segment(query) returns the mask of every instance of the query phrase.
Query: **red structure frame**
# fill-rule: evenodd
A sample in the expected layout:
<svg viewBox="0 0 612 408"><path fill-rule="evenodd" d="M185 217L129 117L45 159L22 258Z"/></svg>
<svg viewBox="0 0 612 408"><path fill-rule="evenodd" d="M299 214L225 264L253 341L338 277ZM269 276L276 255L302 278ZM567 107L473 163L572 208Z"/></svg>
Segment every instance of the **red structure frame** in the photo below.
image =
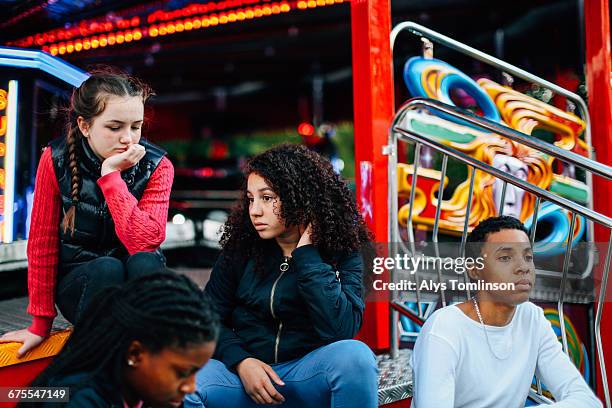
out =
<svg viewBox="0 0 612 408"><path fill-rule="evenodd" d="M355 161L356 171L357 198L367 223L379 243L388 242L388 197L387 160L383 153L383 146L387 144L388 132L394 112L392 103L393 81L391 66L391 53L389 37L391 29L390 0L351 0L351 9L354 118ZM380 350L389 349L389 303L377 301L367 303L364 319L364 324L358 338L364 341L373 349Z"/></svg>
<svg viewBox="0 0 612 408"><path fill-rule="evenodd" d="M592 141L597 161L612 166L612 102L611 77L612 64L611 60L609 0L590 0L584 2L586 62L586 74L589 108L591 120ZM604 353L607 357L607 373L608 381L612 381L612 324L610 316L612 312L612 306L606 301L602 318L601 331ZM612 187L609 182L605 184L600 178L594 178L594 186L593 197L600 197L594 201L594 209L608 216L612 216L612 204L609 199L612 195ZM607 242L610 236L602 229L596 229L596 242ZM604 395L599 366L597 366L598 396L603 399ZM601 281L603 265L600 264L596 271L596 280ZM607 300L611 292L608 288Z"/></svg>

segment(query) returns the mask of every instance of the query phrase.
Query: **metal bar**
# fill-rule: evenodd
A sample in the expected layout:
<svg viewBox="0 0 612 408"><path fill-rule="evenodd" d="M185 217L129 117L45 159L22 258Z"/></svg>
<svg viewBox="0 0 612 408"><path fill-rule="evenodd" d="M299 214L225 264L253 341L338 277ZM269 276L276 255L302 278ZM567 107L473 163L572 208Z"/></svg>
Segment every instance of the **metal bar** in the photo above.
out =
<svg viewBox="0 0 612 408"><path fill-rule="evenodd" d="M492 132L545 153L561 160L575 165L607 179L612 179L612 167L566 150L515 130L503 125L485 118L466 112L460 109L432 99L422 98L412 98L401 107L396 114L396 118L403 117L402 112L419 108L439 111L451 116L470 123L488 131ZM395 120L393 126L397 126L398 122Z"/></svg>
<svg viewBox="0 0 612 408"><path fill-rule="evenodd" d="M420 154L421 144L416 142L415 147L412 181L411 186L409 210L407 224L407 229L409 240L411 247L411 256L416 256L414 237L412 226L412 216L417 183L419 159L420 159ZM422 317L420 298L419 280L418 271L415 270L414 274L416 286L416 292L417 308L419 317Z"/></svg>
<svg viewBox="0 0 612 408"><path fill-rule="evenodd" d="M498 212L500 216L503 215L503 209L505 204L505 200L507 187L507 183L505 180L503 183L501 199L500 200L499 206L499 210Z"/></svg>
<svg viewBox="0 0 612 408"><path fill-rule="evenodd" d="M399 240L399 232L397 223L398 205L397 160L397 138L392 128L389 130L388 159L388 206L390 213L389 219L391 224L388 230L389 242L389 255L394 256L397 252L397 248ZM399 316L396 310L391 309L389 316L390 354L392 359L399 357L399 335L398 330ZM389 278L390 282L395 282L397 275L395 268L392 268L389 272ZM397 295L396 291L389 291L389 301L392 305L396 300Z"/></svg>
<svg viewBox="0 0 612 408"><path fill-rule="evenodd" d="M399 33L406 29L412 34L421 38L427 38L494 67L530 82L543 86L576 103L586 124L584 134L585 141L589 148L588 155L592 160L594 152L592 145L592 131L590 115L586 102L578 95L544 79L506 62L471 47L444 35L413 22L402 22L393 28L390 35L391 50L392 56L395 42ZM591 42L587 45L587 49L597 50L596 58L600 57L601 49L605 49L609 54L609 35L593 36L598 44L602 37L607 39L604 47L592 46ZM593 222L590 218L587 222L587 242L594 242L595 234ZM601 15L607 15L607 11L598 6L592 6L592 10L597 10L593 20L599 24L602 20ZM588 262L582 277L590 276L594 263L594 254L589 253ZM602 103L590 103L601 112L609 112L609 110L600 106L609 105L609 98L600 98ZM601 75L597 76L602 83L610 84L604 77L610 77L609 71L603 67ZM586 172L586 182L590 189L593 189L593 173ZM587 196L587 207L592 210L594 208L592 195ZM601 66L590 61L586 66L589 74L593 71L592 66ZM609 89L599 93L595 92L589 93L590 98L594 95L609 95ZM605 87L589 86L589 89L603 89ZM603 120L598 123L604 123L601 127L605 129L607 122ZM602 130L600 134L609 135L608 131ZM609 27L605 24L605 33L609 32ZM393 71L393 58L391 58L392 73ZM587 75L589 80L595 75ZM607 144L600 141L599 146ZM603 162L608 162L608 160L599 160ZM605 210L601 213L610 213ZM393 94L392 102L395 103ZM605 119L610 119L608 114ZM606 154L602 150L601 154ZM600 184L600 180L595 180Z"/></svg>
<svg viewBox="0 0 612 408"><path fill-rule="evenodd" d="M601 334L601 321L607 288L608 278L610 270L612 254L612 229L611 231L607 252L601 284L595 319L595 337L597 348L597 353L600 367L602 383L607 407L612 407L610 392L607 377L605 360Z"/></svg>
<svg viewBox="0 0 612 408"><path fill-rule="evenodd" d="M571 201L565 198L554 194L548 191L519 179L510 174L505 173L462 152L434 140L431 140L424 136L411 130L404 129L398 126L399 121L401 121L406 110L421 107L432 107L436 110L437 106L429 104L433 101L423 100L412 100L403 106L400 110L394 121L393 128L398 135L410 141L417 141L422 143L461 161L488 173L500 179L508 182L528 192L545 199L571 211L584 216L609 228L612 228L612 219ZM459 117L459 114L449 110L447 113ZM460 116L465 120L472 119L464 115ZM609 166L601 166L606 168L604 174L608 172ZM585 159L598 165L600 164L589 159ZM587 167L593 167L592 163L587 163Z"/></svg>
<svg viewBox="0 0 612 408"><path fill-rule="evenodd" d="M472 166L472 172L470 178L469 192L464 225L461 244L460 249L460 257L465 257L465 249L469 224L469 219L471 211L473 196L476 169ZM469 278L467 273L464 273L464 280L466 284L466 289L467 299L471 299L471 294L468 283L469 283Z"/></svg>
<svg viewBox="0 0 612 408"><path fill-rule="evenodd" d="M560 326L562 338L562 343L564 352L569 355L567 341L567 337L564 318L564 312L563 308L567 274L569 267L573 242L573 237L576 218L576 213L572 213L567 243L566 251L564 259L563 272L563 276L561 282L560 294L557 308L558 308Z"/></svg>
<svg viewBox="0 0 612 408"><path fill-rule="evenodd" d="M444 183L446 176L448 157L447 155L443 155L441 171L440 185L438 191L438 205L437 205L434 223L432 240L434 244L434 249L436 258L440 258L438 237L439 227L439 223L443 198L444 190L445 186ZM441 284L440 296L441 294L441 301L444 308L447 304L446 301L445 290ZM440 266L436 261L436 267L438 275L439 283L442 283L442 276Z"/></svg>
<svg viewBox="0 0 612 408"><path fill-rule="evenodd" d="M506 62L430 29L413 22L402 22L393 28L390 35L391 43L391 52L393 53L394 44L399 33L405 29L419 37L425 37L478 60L530 82L541 85L577 103L581 110L581 112L586 123L585 136L586 143L591 147L591 136L589 111L586 103L580 96L557 85Z"/></svg>
<svg viewBox="0 0 612 408"><path fill-rule="evenodd" d="M400 314L408 318L415 323L421 326L425 323L425 320L417 315L414 311L410 309L403 304L399 302L395 301L390 304L391 308L396 311Z"/></svg>
<svg viewBox="0 0 612 408"><path fill-rule="evenodd" d="M529 390L529 397L535 401L536 403L544 405L549 405L554 403L555 402L537 392L531 388Z"/></svg>
<svg viewBox="0 0 612 408"><path fill-rule="evenodd" d="M532 220L530 235L530 241L533 246L533 244L535 239L537 224L537 219L540 206L541 202L541 198L537 195L536 200L534 206L534 210Z"/></svg>

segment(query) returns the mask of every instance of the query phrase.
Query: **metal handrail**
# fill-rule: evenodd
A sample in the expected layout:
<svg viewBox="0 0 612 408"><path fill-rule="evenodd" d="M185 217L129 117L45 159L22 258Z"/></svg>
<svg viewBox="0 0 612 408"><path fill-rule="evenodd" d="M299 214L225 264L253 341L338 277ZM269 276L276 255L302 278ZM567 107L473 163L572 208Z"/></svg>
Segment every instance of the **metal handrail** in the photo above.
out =
<svg viewBox="0 0 612 408"><path fill-rule="evenodd" d="M568 163L573 164L600 176L612 180L612 167L595 161L591 159L546 142L503 125L499 123L436 100L416 97L411 99L402 106L396 114L396 118L393 123L393 127L397 125L399 116L403 118L405 110L413 110L418 107L436 110L464 121L477 126L482 129L499 135L547 154Z"/></svg>
<svg viewBox="0 0 612 408"><path fill-rule="evenodd" d="M441 153L446 157L450 156L471 167L473 176L476 169L480 170L537 196L538 207L542 198L572 212L572 227L575 222L577 213L607 228L612 232L612 218L543 189L526 181L504 172L461 151L440 142L426 135L401 126L408 111L417 109L421 110L437 111L449 116L465 121L478 128L494 132L502 136L534 148L608 179L612 179L612 167L572 154L547 143L481 117L464 112L457 108L430 99L414 98L405 103L395 115L390 131L389 160L389 183L391 220L390 236L391 242L397 242L397 194L398 190L396 173L397 163L397 141L401 140L416 143L416 146L426 145ZM603 275L595 321L595 336L607 407L611 407L600 328L612 252L612 233L611 235ZM572 246L572 239L570 233L567 244L568 251L564 260L562 284L558 304L558 311L562 322L565 287L569 265L569 256ZM394 322L396 314L393 314L391 328L391 356L398 355L397 328ZM565 324L560 324L564 349L567 353L567 345ZM413 170L412 187L414 191L418 172L418 164L415 160ZM391 280L395 280L395 270L391 270ZM413 202L411 200L409 213L412 213ZM470 194L469 203L473 199Z"/></svg>
<svg viewBox="0 0 612 408"><path fill-rule="evenodd" d="M591 147L591 141L590 118L586 102L578 95L563 88L553 83L497 58L444 35L414 22L402 22L394 27L390 35L392 52L398 35L404 30L407 30L414 35L427 38L473 58L530 82L538 84L551 90L575 102L579 106L584 119L586 123L585 136L586 143Z"/></svg>
<svg viewBox="0 0 612 408"><path fill-rule="evenodd" d="M390 43L392 56L391 63L393 73L393 52L398 35L403 31L407 31L413 35L426 38L437 43L496 68L532 83L542 86L576 103L580 110L581 115L586 124L584 133L585 141L591 150L588 153L590 159L595 159L591 144L591 124L589 112L586 102L578 95L551 82L500 59L451 38L414 22L409 21L400 23L393 28L390 35ZM591 242L594 240L594 227L593 222L589 220L586 232L588 241ZM587 265L583 277L589 274L593 266L593 257L589 256ZM587 172L586 177L586 184L592 189L592 173ZM593 209L593 199L592 195L587 195L587 207ZM394 95L392 95L392 103L395 104Z"/></svg>

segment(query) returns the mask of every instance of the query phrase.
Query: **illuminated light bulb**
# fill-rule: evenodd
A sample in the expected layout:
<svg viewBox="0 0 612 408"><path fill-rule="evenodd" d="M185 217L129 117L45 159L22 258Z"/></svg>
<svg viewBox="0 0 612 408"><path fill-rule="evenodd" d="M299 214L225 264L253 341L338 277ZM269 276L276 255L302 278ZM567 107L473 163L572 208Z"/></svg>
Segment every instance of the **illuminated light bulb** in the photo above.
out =
<svg viewBox="0 0 612 408"><path fill-rule="evenodd" d="M185 30L188 31L192 30L194 27L193 28L193 23L191 21L187 21L185 24Z"/></svg>
<svg viewBox="0 0 612 408"><path fill-rule="evenodd" d="M325 0L317 0L317 6L325 6L326 3Z"/></svg>
<svg viewBox="0 0 612 408"><path fill-rule="evenodd" d="M245 12L245 15L247 19L251 19L255 17L253 10L250 9Z"/></svg>
<svg viewBox="0 0 612 408"><path fill-rule="evenodd" d="M299 1L297 5L298 9L302 9L302 10L307 8L308 6L306 1Z"/></svg>
<svg viewBox="0 0 612 408"><path fill-rule="evenodd" d="M238 12L236 16L238 21L242 21L246 19L246 16L244 12L240 11L241 12Z"/></svg>
<svg viewBox="0 0 612 408"><path fill-rule="evenodd" d="M167 29L168 34L172 34L175 33L176 29L175 25L173 24L168 24Z"/></svg>
<svg viewBox="0 0 612 408"><path fill-rule="evenodd" d="M99 41L96 39L92 39L91 42L91 47L94 48L98 48L99 44Z"/></svg>
<svg viewBox="0 0 612 408"><path fill-rule="evenodd" d="M118 34L116 37L116 43L118 44L122 44L125 40L125 38L123 34Z"/></svg>
<svg viewBox="0 0 612 408"><path fill-rule="evenodd" d="M219 20L220 19L215 16L214 16L210 18L210 25L214 26L218 25L219 21Z"/></svg>
<svg viewBox="0 0 612 408"><path fill-rule="evenodd" d="M172 219L172 223L176 225L180 225L184 224L186 220L183 214L175 214Z"/></svg>
<svg viewBox="0 0 612 408"><path fill-rule="evenodd" d="M236 13L230 13L227 17L229 22L233 22L237 21L237 17Z"/></svg>
<svg viewBox="0 0 612 408"><path fill-rule="evenodd" d="M260 8L256 8L254 11L254 15L257 19L258 18L263 16L263 12Z"/></svg>
<svg viewBox="0 0 612 408"><path fill-rule="evenodd" d="M108 45L108 41L106 37L101 37L99 41L100 48L101 47L106 47Z"/></svg>
<svg viewBox="0 0 612 408"><path fill-rule="evenodd" d="M58 49L56 47L52 47L50 50L50 53L53 55L57 55L58 53Z"/></svg>
<svg viewBox="0 0 612 408"><path fill-rule="evenodd" d="M112 34L108 36L108 44L110 45L114 45L116 42L116 37Z"/></svg>
<svg viewBox="0 0 612 408"><path fill-rule="evenodd" d="M312 0L309 0L308 3L307 2L309 8L315 8L317 6L316 1Z"/></svg>
<svg viewBox="0 0 612 408"><path fill-rule="evenodd" d="M290 6L288 4L284 3L285 4L282 4L280 8L281 10L281 12L289 12L290 10Z"/></svg>
<svg viewBox="0 0 612 408"><path fill-rule="evenodd" d="M273 14L279 14L280 12L280 7L276 5L274 7L273 5L271 9Z"/></svg>
<svg viewBox="0 0 612 408"><path fill-rule="evenodd" d="M83 48L83 44L80 42L76 42L74 46L75 50L75 51L80 52Z"/></svg>
<svg viewBox="0 0 612 408"><path fill-rule="evenodd" d="M159 29L159 35L162 36L166 35L167 34L167 30L165 26L161 26Z"/></svg>
<svg viewBox="0 0 612 408"><path fill-rule="evenodd" d="M136 42L137 41L141 39L142 39L142 34L140 30L135 30L133 33L133 38Z"/></svg>
<svg viewBox="0 0 612 408"><path fill-rule="evenodd" d="M85 40L83 43L83 49L85 50L89 50L91 48L91 44L90 44L89 40Z"/></svg>
<svg viewBox="0 0 612 408"><path fill-rule="evenodd" d="M155 27L151 27L149 30L149 36L152 37L156 37L159 33L158 29Z"/></svg>
<svg viewBox="0 0 612 408"><path fill-rule="evenodd" d="M184 31L185 27L183 23L177 23L176 26L176 32L180 32Z"/></svg>
<svg viewBox="0 0 612 408"><path fill-rule="evenodd" d="M68 53L72 53L74 50L74 45L72 44L68 44L66 47L66 52Z"/></svg>
<svg viewBox="0 0 612 408"><path fill-rule="evenodd" d="M263 7L263 14L267 16L271 15L272 13L272 9L270 7L266 6L267 7Z"/></svg>
<svg viewBox="0 0 612 408"><path fill-rule="evenodd" d="M66 47L64 46L60 46L59 49L59 54L61 55L65 54L66 50Z"/></svg>
<svg viewBox="0 0 612 408"><path fill-rule="evenodd" d="M202 23L199 19L195 19L193 22L193 28L196 29L200 29L202 27Z"/></svg>

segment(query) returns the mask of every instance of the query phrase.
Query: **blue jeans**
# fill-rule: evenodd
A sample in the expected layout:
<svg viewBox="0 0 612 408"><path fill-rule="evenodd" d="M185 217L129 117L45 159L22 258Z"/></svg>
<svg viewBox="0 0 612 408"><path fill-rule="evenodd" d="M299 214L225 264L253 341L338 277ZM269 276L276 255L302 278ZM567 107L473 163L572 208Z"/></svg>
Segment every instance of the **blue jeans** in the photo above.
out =
<svg viewBox="0 0 612 408"><path fill-rule="evenodd" d="M285 386L273 385L286 400L279 406L285 408L304 408L308 407L319 408L327 407L340 408L374 408L378 406L377 390L378 386L377 364L373 353L364 343L354 340L343 340L318 348L301 358L278 364L270 365L284 382ZM196 375L196 392L185 397L184 408L206 408L263 407L254 402L245 392L239 376L229 371L224 364L217 360L211 359Z"/></svg>

